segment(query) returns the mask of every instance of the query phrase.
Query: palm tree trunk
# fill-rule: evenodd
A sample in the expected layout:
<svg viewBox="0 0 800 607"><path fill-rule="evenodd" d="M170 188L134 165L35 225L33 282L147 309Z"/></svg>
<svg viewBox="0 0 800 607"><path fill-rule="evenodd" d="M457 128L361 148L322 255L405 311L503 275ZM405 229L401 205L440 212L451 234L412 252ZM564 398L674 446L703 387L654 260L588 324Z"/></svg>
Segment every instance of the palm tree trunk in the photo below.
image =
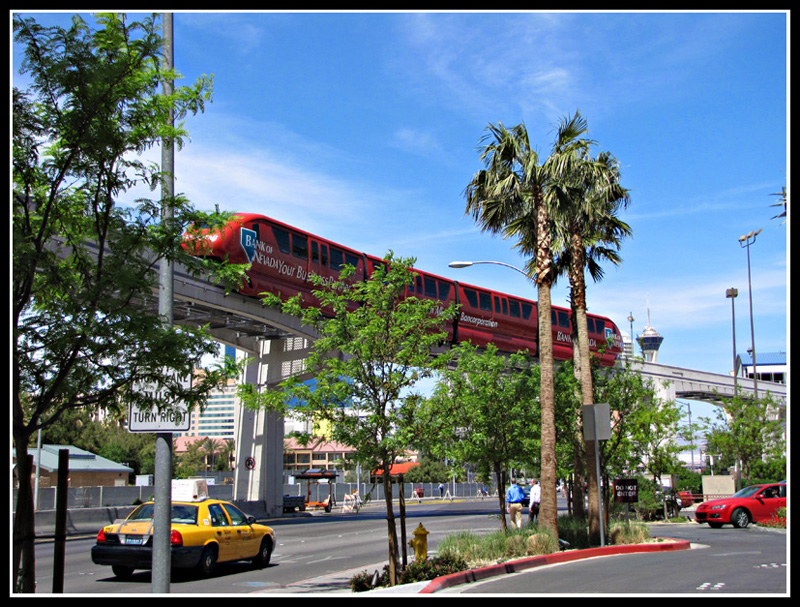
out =
<svg viewBox="0 0 800 607"><path fill-rule="evenodd" d="M540 284L538 289L539 307L538 317L539 323L541 382L540 400L541 404L541 499L539 523L557 533L557 513L556 490L557 473L555 411L554 370L551 313L550 284Z"/></svg>
<svg viewBox="0 0 800 607"><path fill-rule="evenodd" d="M585 252L580 234L574 231L570 238L572 251L572 264L570 280L572 287L573 328L577 331L577 336L573 338L573 343L577 343L577 350L579 354L579 371L583 406L594 406L593 385L588 337L588 329L586 307L586 292L584 271L585 263ZM598 502L599 492L599 486L595 464L596 450L598 446L596 441L586 441L585 447L588 483L588 497L589 531L590 541L599 544L601 535L600 530L601 525Z"/></svg>

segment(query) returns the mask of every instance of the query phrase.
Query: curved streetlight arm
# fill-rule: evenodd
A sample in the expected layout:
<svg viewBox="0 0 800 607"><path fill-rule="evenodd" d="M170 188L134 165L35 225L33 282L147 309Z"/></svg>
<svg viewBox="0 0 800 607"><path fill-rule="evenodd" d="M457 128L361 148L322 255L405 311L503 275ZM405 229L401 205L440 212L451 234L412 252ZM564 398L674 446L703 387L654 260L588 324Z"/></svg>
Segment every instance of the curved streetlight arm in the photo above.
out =
<svg viewBox="0 0 800 607"><path fill-rule="evenodd" d="M515 270L534 282L536 279L536 274L532 279L527 273L513 265L497 261L454 261L449 263L449 267L454 268L464 268L479 264L491 264L504 266Z"/></svg>

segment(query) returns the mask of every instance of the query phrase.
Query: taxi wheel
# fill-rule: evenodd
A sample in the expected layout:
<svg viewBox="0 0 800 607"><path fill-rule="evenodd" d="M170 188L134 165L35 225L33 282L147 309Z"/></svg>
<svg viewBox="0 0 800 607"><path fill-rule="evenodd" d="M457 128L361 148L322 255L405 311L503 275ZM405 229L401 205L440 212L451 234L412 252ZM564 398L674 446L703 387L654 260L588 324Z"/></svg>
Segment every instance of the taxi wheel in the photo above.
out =
<svg viewBox="0 0 800 607"><path fill-rule="evenodd" d="M213 545L209 545L204 548L199 564L198 562L198 569L201 575L205 577L210 576L214 569L217 558L217 548Z"/></svg>
<svg viewBox="0 0 800 607"><path fill-rule="evenodd" d="M132 576L135 568L119 565L112 565L112 571L115 576L121 579L127 579Z"/></svg>
<svg viewBox="0 0 800 607"><path fill-rule="evenodd" d="M271 560L272 544L271 540L267 537L263 537L258 554L253 558L253 564L258 568L264 568L268 566Z"/></svg>

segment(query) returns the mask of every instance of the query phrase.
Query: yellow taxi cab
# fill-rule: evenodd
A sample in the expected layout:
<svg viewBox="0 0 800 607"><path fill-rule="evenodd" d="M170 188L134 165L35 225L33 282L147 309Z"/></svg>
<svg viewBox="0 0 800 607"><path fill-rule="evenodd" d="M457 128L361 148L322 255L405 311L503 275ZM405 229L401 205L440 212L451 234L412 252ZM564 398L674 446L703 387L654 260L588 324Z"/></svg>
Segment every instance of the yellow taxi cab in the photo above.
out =
<svg viewBox="0 0 800 607"><path fill-rule="evenodd" d="M195 568L204 576L210 575L217 563L250 559L257 567L265 567L269 564L275 544L275 534L271 527L255 523L255 518L246 515L230 502L209 498L205 481L173 481L171 516L171 564L173 568ZM116 577L128 577L137 569L152 569L152 555L154 502L141 503L126 519L104 527L100 530L91 551L92 560L95 564L111 566Z"/></svg>

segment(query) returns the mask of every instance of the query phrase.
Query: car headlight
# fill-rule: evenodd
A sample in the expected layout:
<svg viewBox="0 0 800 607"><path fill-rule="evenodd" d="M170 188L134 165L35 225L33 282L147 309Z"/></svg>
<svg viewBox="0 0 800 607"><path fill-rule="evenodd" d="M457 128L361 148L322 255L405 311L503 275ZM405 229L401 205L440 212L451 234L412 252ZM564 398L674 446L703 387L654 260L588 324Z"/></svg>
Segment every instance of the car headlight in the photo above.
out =
<svg viewBox="0 0 800 607"><path fill-rule="evenodd" d="M710 506L710 509L718 510L719 509L724 509L728 506L726 505L713 505L715 506Z"/></svg>

